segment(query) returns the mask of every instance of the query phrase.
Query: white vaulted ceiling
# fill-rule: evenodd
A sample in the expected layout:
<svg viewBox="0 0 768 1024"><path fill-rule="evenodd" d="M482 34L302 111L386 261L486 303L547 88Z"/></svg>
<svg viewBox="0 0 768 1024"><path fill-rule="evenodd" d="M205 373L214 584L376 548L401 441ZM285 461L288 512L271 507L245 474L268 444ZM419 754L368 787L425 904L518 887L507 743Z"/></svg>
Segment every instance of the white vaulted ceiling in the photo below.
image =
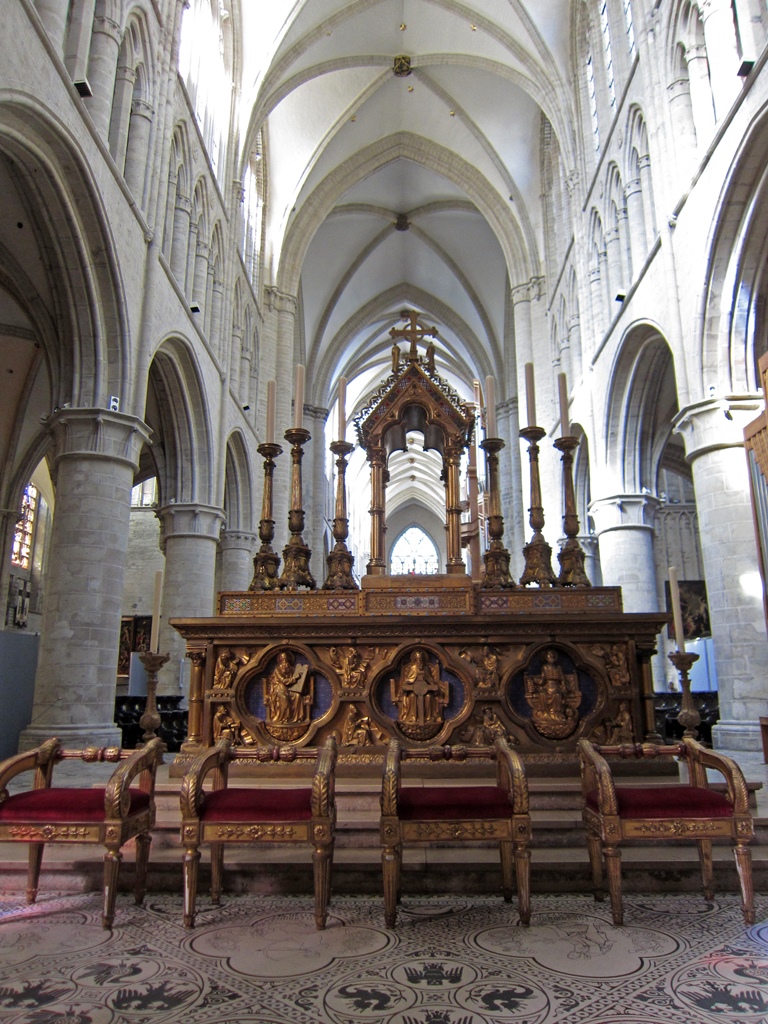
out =
<svg viewBox="0 0 768 1024"><path fill-rule="evenodd" d="M268 277L282 290L299 296L304 350L298 353L307 366L307 402L327 407L333 400L338 376L348 376L351 406L388 371L391 330L405 309L417 309L422 325L439 331L437 370L471 398L471 378L492 374L504 381L503 365L511 359L507 306L507 289L541 274L544 248L539 163L543 118L553 126L567 167L574 166L572 132L575 118L569 43L573 3L568 0L474 0L306 0L294 3L245 0L242 5L245 30L242 140L246 156L262 128L268 187L265 256ZM410 74L399 78L392 70L397 55L410 58Z"/></svg>

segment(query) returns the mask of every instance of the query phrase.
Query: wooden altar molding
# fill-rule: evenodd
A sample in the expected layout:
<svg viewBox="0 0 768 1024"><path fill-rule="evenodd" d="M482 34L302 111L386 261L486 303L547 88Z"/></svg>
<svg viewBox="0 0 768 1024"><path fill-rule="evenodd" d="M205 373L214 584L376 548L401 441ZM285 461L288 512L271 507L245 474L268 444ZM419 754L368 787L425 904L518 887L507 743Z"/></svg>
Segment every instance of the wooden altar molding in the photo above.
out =
<svg viewBox="0 0 768 1024"><path fill-rule="evenodd" d="M434 746L487 745L502 733L522 755L529 770L553 771L566 760L575 764L578 740L585 737L604 744L656 740L650 663L659 633L670 617L663 613L623 613L620 588L528 588L485 590L467 578L448 574L434 577L364 577L361 591L221 593L216 617L172 620L186 642L191 671L187 736L170 772L181 776L192 757L227 733L237 747L236 771L245 774L266 770L265 747L282 751L276 763L290 765L292 751L321 745L333 734L339 745L339 767L360 774L379 774L390 737L423 754L425 765Z"/></svg>

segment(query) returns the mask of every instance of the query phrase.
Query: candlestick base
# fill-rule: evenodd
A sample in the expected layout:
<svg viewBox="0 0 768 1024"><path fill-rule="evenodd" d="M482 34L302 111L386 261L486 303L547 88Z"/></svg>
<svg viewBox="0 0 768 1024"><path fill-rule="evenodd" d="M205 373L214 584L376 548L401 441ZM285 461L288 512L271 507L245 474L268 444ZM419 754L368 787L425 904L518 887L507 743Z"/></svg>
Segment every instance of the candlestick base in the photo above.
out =
<svg viewBox="0 0 768 1024"><path fill-rule="evenodd" d="M525 568L519 582L522 587L532 584L536 584L540 587L551 587L555 585L556 579L551 563L552 548L545 540L541 533L536 532L529 543L524 546L523 551L525 562Z"/></svg>
<svg viewBox="0 0 768 1024"><path fill-rule="evenodd" d="M142 737L142 743L137 744L137 748L145 745L152 740L157 739L156 730L161 723L161 717L157 709L156 695L157 685L157 674L160 668L168 662L171 656L167 653L163 654L156 652L141 652L138 657L147 671L147 697L145 710L139 721L139 725L144 731ZM167 745L163 743L162 747L163 751L167 751Z"/></svg>
<svg viewBox="0 0 768 1024"><path fill-rule="evenodd" d="M557 555L558 560L561 568L557 581L560 586L585 587L591 587L591 583L584 569L585 554L578 542L575 538L569 537Z"/></svg>
<svg viewBox="0 0 768 1024"><path fill-rule="evenodd" d="M690 689L691 685L689 677L689 672L692 666L699 658L698 654L683 652L679 651L669 652L668 657L679 673L682 693L681 710L677 717L677 721L684 729L684 737L698 739L698 727L701 721L701 716L694 703Z"/></svg>

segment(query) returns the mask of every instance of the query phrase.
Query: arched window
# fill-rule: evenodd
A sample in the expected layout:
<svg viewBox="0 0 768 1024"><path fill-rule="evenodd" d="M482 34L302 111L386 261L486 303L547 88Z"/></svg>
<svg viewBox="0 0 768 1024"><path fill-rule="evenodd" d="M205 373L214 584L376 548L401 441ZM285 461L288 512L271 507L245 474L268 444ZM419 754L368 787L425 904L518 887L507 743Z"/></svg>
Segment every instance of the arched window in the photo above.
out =
<svg viewBox="0 0 768 1024"><path fill-rule="evenodd" d="M438 549L427 533L418 526L411 526L404 531L395 543L392 549L390 561L390 575L427 575L438 574Z"/></svg>

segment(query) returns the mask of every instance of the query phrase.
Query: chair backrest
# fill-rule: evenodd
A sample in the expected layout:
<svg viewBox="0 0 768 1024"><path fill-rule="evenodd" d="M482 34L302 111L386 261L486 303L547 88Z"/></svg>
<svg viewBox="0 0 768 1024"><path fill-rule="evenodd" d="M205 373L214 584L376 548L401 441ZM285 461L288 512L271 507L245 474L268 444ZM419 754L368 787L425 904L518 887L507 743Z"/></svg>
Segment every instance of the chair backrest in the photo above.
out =
<svg viewBox="0 0 768 1024"><path fill-rule="evenodd" d="M512 748L505 737L497 735L492 746L472 747L461 745L434 746L425 749L404 748L396 738L391 739L385 758L381 795L381 813L386 816L396 815L401 776L401 765L404 760L428 757L431 762L445 761L464 762L468 761L495 762L497 784L507 790L514 813L521 814L529 812L529 795L527 779L522 759Z"/></svg>

